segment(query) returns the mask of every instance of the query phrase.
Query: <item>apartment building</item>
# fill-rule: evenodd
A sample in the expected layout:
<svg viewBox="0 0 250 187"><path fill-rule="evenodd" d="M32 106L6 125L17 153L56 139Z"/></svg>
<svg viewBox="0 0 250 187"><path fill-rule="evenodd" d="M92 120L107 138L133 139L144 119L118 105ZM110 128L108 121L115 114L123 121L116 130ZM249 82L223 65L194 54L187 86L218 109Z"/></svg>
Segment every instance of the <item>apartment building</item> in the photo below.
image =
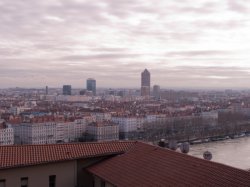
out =
<svg viewBox="0 0 250 187"><path fill-rule="evenodd" d="M44 122L40 123L23 123L12 126L14 127L15 140L15 144L52 144L57 142L57 126L56 122Z"/></svg>
<svg viewBox="0 0 250 187"><path fill-rule="evenodd" d="M104 121L100 122L94 122L88 125L86 129L87 135L88 135L88 139L94 141L110 141L119 140L119 128L118 124L116 124L110 121Z"/></svg>
<svg viewBox="0 0 250 187"><path fill-rule="evenodd" d="M111 120L111 113L105 112L93 112L95 113L91 113L91 117L92 116L94 120L99 121L107 120L105 121Z"/></svg>
<svg viewBox="0 0 250 187"><path fill-rule="evenodd" d="M86 129L86 125L85 120L81 119L83 120L78 119L73 122L55 121L50 122L30 123L23 123L15 125L14 124L15 143L18 144L51 144L59 142L69 142L76 141L76 139L80 138L85 131Z"/></svg>
<svg viewBox="0 0 250 187"><path fill-rule="evenodd" d="M0 146L3 145L13 145L14 143L14 131L12 127L10 126L12 125L7 125L4 123L0 123Z"/></svg>
<svg viewBox="0 0 250 187"><path fill-rule="evenodd" d="M85 119L78 119L73 122L67 122L59 123L57 124L57 128L58 140L61 140L65 142L70 142L75 141L79 138L83 136L83 132L84 134L86 130L86 127L87 123ZM61 136L63 133L63 138L60 138ZM60 134L60 137L59 136Z"/></svg>
<svg viewBox="0 0 250 187"><path fill-rule="evenodd" d="M144 122L144 118L140 117L132 116L120 116L116 117L112 117L112 120L113 122L118 124L119 126L119 138L122 139L134 139L138 137L138 133L140 133L140 131L143 127Z"/></svg>

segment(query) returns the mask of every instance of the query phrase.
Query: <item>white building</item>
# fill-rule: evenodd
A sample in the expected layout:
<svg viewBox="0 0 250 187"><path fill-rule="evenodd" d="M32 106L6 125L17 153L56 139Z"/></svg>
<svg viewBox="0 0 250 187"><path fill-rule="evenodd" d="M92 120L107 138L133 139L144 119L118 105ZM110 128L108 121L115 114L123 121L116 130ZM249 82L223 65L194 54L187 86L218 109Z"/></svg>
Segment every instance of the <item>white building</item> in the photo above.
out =
<svg viewBox="0 0 250 187"><path fill-rule="evenodd" d="M118 124L119 126L119 131L120 139L135 139L137 138L139 133L143 130L143 126L146 118L140 117L133 116L133 117L120 116L118 117L112 117L112 120L113 122Z"/></svg>
<svg viewBox="0 0 250 187"><path fill-rule="evenodd" d="M15 141L16 144L53 144L59 142L70 142L74 141L78 138L82 137L82 136L86 129L86 123L84 119L79 119L72 122L53 122L31 123L23 123L18 125L14 125Z"/></svg>
<svg viewBox="0 0 250 187"><path fill-rule="evenodd" d="M70 142L75 141L79 138L83 136L83 132L84 134L86 131L86 121L83 119L78 119L73 122L70 122L58 123L58 132L57 130L58 136L58 140L61 140L65 142ZM63 130L63 139L60 139L59 135L62 128Z"/></svg>
<svg viewBox="0 0 250 187"><path fill-rule="evenodd" d="M9 110L10 113L14 115L19 115L21 113L31 109L32 108L24 107L11 107Z"/></svg>
<svg viewBox="0 0 250 187"><path fill-rule="evenodd" d="M116 124L112 122L97 122L99 123L94 122L94 123L89 124L86 131L90 140L97 141L110 141L119 140L119 126Z"/></svg>
<svg viewBox="0 0 250 187"><path fill-rule="evenodd" d="M139 125L138 122L137 117L112 117L112 121L115 123L119 124L119 132L125 133L130 132L137 131Z"/></svg>
<svg viewBox="0 0 250 187"><path fill-rule="evenodd" d="M14 143L14 132L13 128L9 125L5 126L7 125L0 125L0 146L3 145L13 145Z"/></svg>
<svg viewBox="0 0 250 187"><path fill-rule="evenodd" d="M57 142L57 124L54 122L45 122L41 123L24 123L17 125L14 126L15 142L17 144L52 144Z"/></svg>
<svg viewBox="0 0 250 187"><path fill-rule="evenodd" d="M157 122L161 122L162 120L166 120L166 115L164 114L149 114L147 115L146 116L145 122L146 121L148 123Z"/></svg>
<svg viewBox="0 0 250 187"><path fill-rule="evenodd" d="M92 116L94 120L99 121L110 121L111 119L111 113L105 112L93 112L95 113L91 113L91 117Z"/></svg>

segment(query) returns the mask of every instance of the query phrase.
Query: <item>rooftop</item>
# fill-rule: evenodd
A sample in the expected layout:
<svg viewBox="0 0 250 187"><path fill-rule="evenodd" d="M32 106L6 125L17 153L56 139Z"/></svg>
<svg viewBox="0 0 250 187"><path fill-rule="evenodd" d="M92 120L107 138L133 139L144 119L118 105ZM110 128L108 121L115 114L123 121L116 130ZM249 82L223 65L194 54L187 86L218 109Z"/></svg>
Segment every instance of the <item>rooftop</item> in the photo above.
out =
<svg viewBox="0 0 250 187"><path fill-rule="evenodd" d="M137 142L131 149L124 154L114 157L90 167L88 171L115 186L123 187L128 186L167 186L165 185L172 186L249 186L250 182L250 172L228 166L210 161L205 160L166 149L146 144L145 143Z"/></svg>
<svg viewBox="0 0 250 187"><path fill-rule="evenodd" d="M64 161L77 159L94 157L112 155L120 154L126 152L136 142L129 141L123 142L117 141L112 142L98 143L83 143L61 144L34 145L7 146L0 146L0 170L8 168L21 167L25 166L42 164L54 162Z"/></svg>

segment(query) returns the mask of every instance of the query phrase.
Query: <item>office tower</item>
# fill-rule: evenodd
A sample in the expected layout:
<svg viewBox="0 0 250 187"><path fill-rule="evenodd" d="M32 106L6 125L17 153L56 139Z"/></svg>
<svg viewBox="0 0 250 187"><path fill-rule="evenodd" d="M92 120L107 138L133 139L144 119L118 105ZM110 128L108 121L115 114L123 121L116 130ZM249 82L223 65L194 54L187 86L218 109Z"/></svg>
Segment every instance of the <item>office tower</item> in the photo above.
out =
<svg viewBox="0 0 250 187"><path fill-rule="evenodd" d="M96 93L96 80L91 78L90 78L88 79L87 80L87 91L92 91L92 92L95 97Z"/></svg>
<svg viewBox="0 0 250 187"><path fill-rule="evenodd" d="M49 91L48 89L48 86L46 86L45 93L47 96Z"/></svg>
<svg viewBox="0 0 250 187"><path fill-rule="evenodd" d="M63 85L63 95L71 95L71 85Z"/></svg>
<svg viewBox="0 0 250 187"><path fill-rule="evenodd" d="M141 74L141 96L150 96L150 73L146 68Z"/></svg>
<svg viewBox="0 0 250 187"><path fill-rule="evenodd" d="M153 95L155 99L160 99L160 86L158 85L154 85L153 88Z"/></svg>

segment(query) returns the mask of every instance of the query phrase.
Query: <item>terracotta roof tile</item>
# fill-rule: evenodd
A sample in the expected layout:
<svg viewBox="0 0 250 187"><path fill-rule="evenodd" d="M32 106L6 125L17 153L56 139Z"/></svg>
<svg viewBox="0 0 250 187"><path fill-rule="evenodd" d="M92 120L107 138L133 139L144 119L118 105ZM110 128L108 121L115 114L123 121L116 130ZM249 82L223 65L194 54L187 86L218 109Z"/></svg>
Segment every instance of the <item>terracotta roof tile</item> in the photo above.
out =
<svg viewBox="0 0 250 187"><path fill-rule="evenodd" d="M51 162L55 162L67 160L71 160L79 158L83 158L94 157L105 155L110 155L123 153L129 149L136 142L128 141L121 142L117 141L112 142L98 143L84 143L62 144L35 145L5 146L0 146L0 169L3 169L17 167L32 165L42 164Z"/></svg>
<svg viewBox="0 0 250 187"><path fill-rule="evenodd" d="M131 149L124 154L114 157L88 168L88 171L97 176L119 187L132 186L141 186L145 187L150 186L219 186L250 186L250 172L228 166L210 161L208 161L191 156L143 143L138 142Z"/></svg>

